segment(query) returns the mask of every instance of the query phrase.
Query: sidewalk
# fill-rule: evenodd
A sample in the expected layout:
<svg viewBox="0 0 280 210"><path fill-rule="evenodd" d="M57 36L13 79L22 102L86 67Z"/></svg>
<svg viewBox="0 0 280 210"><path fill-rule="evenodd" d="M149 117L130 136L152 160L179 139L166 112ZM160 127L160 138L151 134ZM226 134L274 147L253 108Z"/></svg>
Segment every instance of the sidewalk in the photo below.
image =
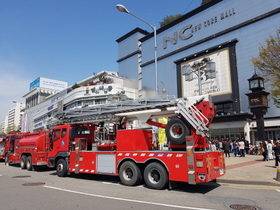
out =
<svg viewBox="0 0 280 210"><path fill-rule="evenodd" d="M275 160L263 161L263 156L247 155L244 157L238 157L240 156L234 157L232 153L230 158L225 158L226 170L226 174L215 181L218 183L227 183L242 184L263 185L276 186L280 186L280 182L276 180L277 172L280 168L274 168L275 164Z"/></svg>

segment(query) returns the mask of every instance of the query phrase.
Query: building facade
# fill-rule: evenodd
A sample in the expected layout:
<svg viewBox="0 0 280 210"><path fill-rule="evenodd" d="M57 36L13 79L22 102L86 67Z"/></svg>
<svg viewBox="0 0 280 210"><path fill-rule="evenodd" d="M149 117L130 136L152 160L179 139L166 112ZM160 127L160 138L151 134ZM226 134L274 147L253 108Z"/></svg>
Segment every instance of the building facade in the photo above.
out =
<svg viewBox="0 0 280 210"><path fill-rule="evenodd" d="M56 80L42 77L38 77L37 79L30 83L30 86L29 91L26 95L22 96L25 98L26 102L26 107L29 108L30 108L37 105L42 102L49 96L56 94L61 91L67 88L68 87L68 83L63 81Z"/></svg>
<svg viewBox="0 0 280 210"><path fill-rule="evenodd" d="M55 114L60 113L66 110L69 110L86 106L92 106L120 101L130 99L134 99L138 95L137 84L135 81L122 77L118 76L116 72L103 71L99 73L94 73L94 75L83 80L77 83L76 85L57 92L46 97L41 101L34 106L30 106L25 109L25 113L23 117L23 121L22 132L30 132L48 129L47 125L49 124ZM30 93L25 95L26 101L30 98ZM33 91L39 91L42 89L40 87L36 87Z"/></svg>
<svg viewBox="0 0 280 210"><path fill-rule="evenodd" d="M15 107L9 110L8 109L7 123L7 127L5 129L7 134L8 133L11 131L17 131L21 130L22 119L21 116L23 115L23 111L25 107L25 105L19 102L14 101L14 102L16 105Z"/></svg>
<svg viewBox="0 0 280 210"><path fill-rule="evenodd" d="M62 90L66 89L68 87L68 83L63 81L56 80L42 77L38 77L38 78L31 82L29 86L29 92L22 97L25 98L25 108L24 112L21 116L21 131L24 132L31 132L34 130L29 128L28 129L28 125L33 125L33 115L34 113L38 113L37 108L40 104L53 95L57 94Z"/></svg>
<svg viewBox="0 0 280 210"><path fill-rule="evenodd" d="M6 130L8 126L8 116L5 116L5 120L1 122L0 123L0 133L6 133Z"/></svg>
<svg viewBox="0 0 280 210"><path fill-rule="evenodd" d="M254 67L251 61L252 57L258 56L260 44L264 44L269 35L275 35L279 28L280 10L280 0L267 1L257 0L212 0L212 1L195 9L169 24L157 30L156 44L158 68L155 72L154 44L155 38L153 33L148 33L142 29L136 28L118 39L119 53L118 62L120 75L138 80L139 92L139 97L146 97L155 95L155 87L158 87L158 94L163 94L175 95L179 97L198 95L200 91L204 94L211 94L216 108L217 114L210 130L212 138L228 138L233 139L237 137L244 138L252 142L257 141L256 124L255 118L249 109L248 98L245 94L250 92L248 81L254 74ZM269 108L265 118L265 136L272 139L280 137L280 110L269 100ZM214 70L205 66L200 68L206 58L211 61ZM269 87L266 83L265 90L269 92ZM163 89L168 91L163 93Z"/></svg>

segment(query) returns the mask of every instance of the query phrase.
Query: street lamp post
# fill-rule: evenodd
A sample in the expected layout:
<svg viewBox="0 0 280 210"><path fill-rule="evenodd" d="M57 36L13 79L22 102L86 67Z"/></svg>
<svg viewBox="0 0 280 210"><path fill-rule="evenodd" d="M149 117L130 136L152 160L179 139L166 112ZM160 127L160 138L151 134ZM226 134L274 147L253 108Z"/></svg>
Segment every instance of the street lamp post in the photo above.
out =
<svg viewBox="0 0 280 210"><path fill-rule="evenodd" d="M157 47L156 43L157 45L156 34L156 25L152 25L145 21L128 11L126 7L120 4L117 4L116 7L118 10L118 11L127 13L131 15L139 20L143 22L152 28L154 35L154 54L155 70L155 96L159 95L158 94L158 75L157 58Z"/></svg>

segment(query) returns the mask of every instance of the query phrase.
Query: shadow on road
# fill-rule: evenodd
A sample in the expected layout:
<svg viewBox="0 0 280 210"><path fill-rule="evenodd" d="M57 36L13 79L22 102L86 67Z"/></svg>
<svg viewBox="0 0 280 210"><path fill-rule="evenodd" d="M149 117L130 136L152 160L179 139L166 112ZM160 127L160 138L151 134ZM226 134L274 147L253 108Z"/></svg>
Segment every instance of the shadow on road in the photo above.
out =
<svg viewBox="0 0 280 210"><path fill-rule="evenodd" d="M213 181L214 182L205 183L201 183L194 185L193 185L186 183L178 183L178 187L171 190L179 191L183 191L188 193L192 193L205 194L221 186L221 185Z"/></svg>
<svg viewBox="0 0 280 210"><path fill-rule="evenodd" d="M213 190L218 187L222 186L214 181L213 182L207 183L200 183L196 185L192 185L185 183L178 182L176 187L172 188L171 191L185 192L190 193L194 193L205 194ZM105 182L116 184L119 184L124 186L120 181L119 177L117 176L100 175L94 174L78 174L70 173L72 174L68 176L69 178L74 179L86 180L90 181ZM137 186L142 185L144 186L142 187L152 190L145 185L144 181ZM53 172L48 175L57 176L57 172ZM130 186L125 186L127 187L129 187ZM66 178L68 178L67 177L63 177Z"/></svg>

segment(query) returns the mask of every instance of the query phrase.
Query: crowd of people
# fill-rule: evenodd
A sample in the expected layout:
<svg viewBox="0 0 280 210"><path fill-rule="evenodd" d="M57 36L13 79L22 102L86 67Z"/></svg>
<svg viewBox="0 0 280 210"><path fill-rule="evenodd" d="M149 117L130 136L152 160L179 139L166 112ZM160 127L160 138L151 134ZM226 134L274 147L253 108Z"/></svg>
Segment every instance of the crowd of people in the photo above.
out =
<svg viewBox="0 0 280 210"><path fill-rule="evenodd" d="M231 140L228 138L220 140L217 138L213 140L209 140L209 149L213 151L218 150L223 150L226 158L230 158L231 154L235 157L245 157L245 155L262 155L263 157L263 161L275 160L275 166L276 168L279 164L280 158L280 140L267 140L252 144L253 143L249 143L249 141L242 138L242 140L238 136L235 140Z"/></svg>

